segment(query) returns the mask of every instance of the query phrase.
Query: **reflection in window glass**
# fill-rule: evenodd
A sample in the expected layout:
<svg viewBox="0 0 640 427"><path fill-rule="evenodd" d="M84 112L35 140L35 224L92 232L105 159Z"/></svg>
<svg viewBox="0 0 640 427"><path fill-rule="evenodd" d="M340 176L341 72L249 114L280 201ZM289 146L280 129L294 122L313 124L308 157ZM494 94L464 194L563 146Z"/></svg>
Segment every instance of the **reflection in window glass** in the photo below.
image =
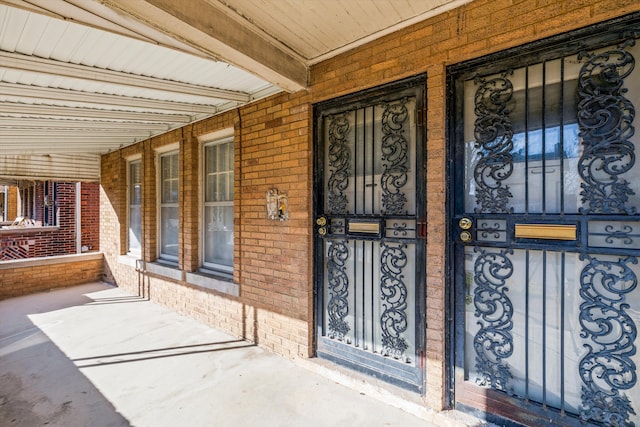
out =
<svg viewBox="0 0 640 427"><path fill-rule="evenodd" d="M134 161L129 164L129 208L128 241L128 252L139 255L141 252L141 215L142 193L142 172L141 161Z"/></svg>
<svg viewBox="0 0 640 427"><path fill-rule="evenodd" d="M234 196L233 139L225 139L205 146L204 151L204 183L203 266L209 269L228 274L232 272L233 265L234 235L233 231L234 225L234 215L233 202Z"/></svg>
<svg viewBox="0 0 640 427"><path fill-rule="evenodd" d="M165 154L160 157L161 171L160 183L161 187L160 192L161 196L160 209L160 258L168 261L177 262L178 258L178 232L179 228L178 205L178 152Z"/></svg>

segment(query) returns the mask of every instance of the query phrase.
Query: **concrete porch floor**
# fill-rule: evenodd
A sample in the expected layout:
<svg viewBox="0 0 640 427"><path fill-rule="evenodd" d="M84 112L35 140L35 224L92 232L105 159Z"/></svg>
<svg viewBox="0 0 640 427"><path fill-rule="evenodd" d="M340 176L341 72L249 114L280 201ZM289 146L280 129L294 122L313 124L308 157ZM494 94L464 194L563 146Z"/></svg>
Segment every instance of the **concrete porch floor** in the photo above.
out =
<svg viewBox="0 0 640 427"><path fill-rule="evenodd" d="M484 423L458 412L437 413L427 410L417 397L386 387L378 387L357 375L351 375L321 361L309 360L292 361L171 311L145 299L101 283L85 285L0 301L0 427L60 426L69 427L135 426L174 427L220 426L403 426L476 426Z"/></svg>

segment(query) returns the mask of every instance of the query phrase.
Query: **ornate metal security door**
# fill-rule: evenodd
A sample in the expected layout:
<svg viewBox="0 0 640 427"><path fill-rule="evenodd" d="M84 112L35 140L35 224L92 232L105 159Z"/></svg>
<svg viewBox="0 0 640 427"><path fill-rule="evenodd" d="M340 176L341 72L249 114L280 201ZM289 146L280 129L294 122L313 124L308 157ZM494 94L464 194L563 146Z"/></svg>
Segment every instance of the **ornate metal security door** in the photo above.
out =
<svg viewBox="0 0 640 427"><path fill-rule="evenodd" d="M405 387L421 390L423 386L423 359L426 330L425 320L424 271L425 246L424 241L424 163L421 119L425 93L425 76L412 79L349 97L326 102L316 107L316 122L315 243L315 260L317 319L317 354Z"/></svg>
<svg viewBox="0 0 640 427"><path fill-rule="evenodd" d="M640 322L640 162L636 161L640 151L637 111L640 100L639 48L631 29L639 30L637 23L620 25L625 31L599 31L575 45L560 42L558 48L505 59L451 70L455 147L453 151L452 219L451 230L456 312L455 345L455 405L461 408L470 407L532 425L561 425L640 426L640 385L636 374L639 361L637 333Z"/></svg>

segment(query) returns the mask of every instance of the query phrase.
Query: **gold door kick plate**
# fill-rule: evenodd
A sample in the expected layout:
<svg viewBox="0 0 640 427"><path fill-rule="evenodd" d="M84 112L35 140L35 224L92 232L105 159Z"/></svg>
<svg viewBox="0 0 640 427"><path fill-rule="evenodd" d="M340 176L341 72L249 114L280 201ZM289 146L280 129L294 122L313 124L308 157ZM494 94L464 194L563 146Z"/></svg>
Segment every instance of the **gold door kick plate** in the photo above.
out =
<svg viewBox="0 0 640 427"><path fill-rule="evenodd" d="M550 224L515 224L515 238L541 239L575 241L577 237L576 225Z"/></svg>

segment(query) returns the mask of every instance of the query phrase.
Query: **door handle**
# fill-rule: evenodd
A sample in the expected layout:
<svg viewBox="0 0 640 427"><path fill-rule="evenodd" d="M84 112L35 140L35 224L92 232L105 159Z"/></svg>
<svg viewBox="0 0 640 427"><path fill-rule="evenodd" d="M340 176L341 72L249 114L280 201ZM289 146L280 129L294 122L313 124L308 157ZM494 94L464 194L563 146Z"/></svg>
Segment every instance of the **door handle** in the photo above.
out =
<svg viewBox="0 0 640 427"><path fill-rule="evenodd" d="M460 219L458 224L461 229L463 230L467 230L471 228L473 224L472 220L470 218L464 217Z"/></svg>
<svg viewBox="0 0 640 427"><path fill-rule="evenodd" d="M326 217L322 216L318 216L320 217L317 217L315 222L318 227L317 231L320 237L321 236L325 236L327 233L327 229L325 226L327 225L327 221Z"/></svg>
<svg viewBox="0 0 640 427"><path fill-rule="evenodd" d="M472 234L469 230L473 227L473 220L467 217L463 217L458 221L458 225L461 230L464 230L459 234L459 238L462 242L467 243L472 240Z"/></svg>
<svg viewBox="0 0 640 427"><path fill-rule="evenodd" d="M470 232L468 231L462 231L459 236L460 240L465 243L466 243L472 240L472 236Z"/></svg>

